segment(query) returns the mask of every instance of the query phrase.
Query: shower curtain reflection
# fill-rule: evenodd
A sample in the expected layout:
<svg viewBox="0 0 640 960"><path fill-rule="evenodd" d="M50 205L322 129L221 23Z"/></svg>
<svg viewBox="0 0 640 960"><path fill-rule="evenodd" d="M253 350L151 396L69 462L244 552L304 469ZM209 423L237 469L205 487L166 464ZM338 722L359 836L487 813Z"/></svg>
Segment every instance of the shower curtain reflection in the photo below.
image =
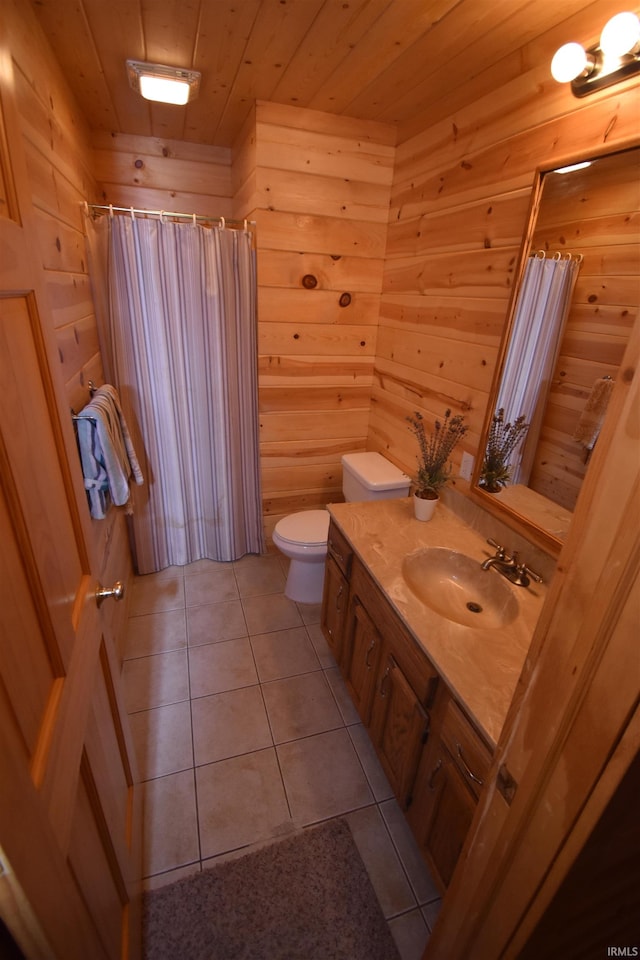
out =
<svg viewBox="0 0 640 960"><path fill-rule="evenodd" d="M131 216L110 216L87 220L90 261L105 374L118 388L128 420L137 427L146 460L146 487L137 489L132 520L134 560L139 574L204 558L228 560L263 551L258 436L255 259L250 232Z"/></svg>

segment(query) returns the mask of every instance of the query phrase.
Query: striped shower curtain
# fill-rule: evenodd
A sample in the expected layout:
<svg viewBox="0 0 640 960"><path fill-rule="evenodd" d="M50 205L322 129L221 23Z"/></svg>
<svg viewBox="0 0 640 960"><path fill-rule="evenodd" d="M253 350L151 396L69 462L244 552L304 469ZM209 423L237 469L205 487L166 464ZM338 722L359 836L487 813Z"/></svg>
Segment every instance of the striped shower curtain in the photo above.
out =
<svg viewBox="0 0 640 960"><path fill-rule="evenodd" d="M509 347L505 362L496 408L504 408L505 421L512 422L522 414L530 425L523 448L515 453L511 483L527 483L541 432L548 394L582 257L577 260L570 255L546 257L543 253L529 256L518 295Z"/></svg>
<svg viewBox="0 0 640 960"><path fill-rule="evenodd" d="M261 509L258 434L255 253L249 231L152 218L117 215L86 219L90 261L105 374L118 389L128 423L139 433L135 440L146 484L134 490L132 549L137 572L143 574L205 558L227 561L264 550Z"/></svg>

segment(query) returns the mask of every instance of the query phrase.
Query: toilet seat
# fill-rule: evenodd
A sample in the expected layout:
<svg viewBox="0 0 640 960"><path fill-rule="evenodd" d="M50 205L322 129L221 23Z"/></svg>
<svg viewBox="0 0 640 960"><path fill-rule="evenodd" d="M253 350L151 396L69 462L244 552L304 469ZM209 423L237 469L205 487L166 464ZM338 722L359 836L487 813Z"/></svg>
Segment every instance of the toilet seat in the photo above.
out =
<svg viewBox="0 0 640 960"><path fill-rule="evenodd" d="M327 543L330 518L329 512L325 510L310 510L296 513L286 516L276 524L275 531L283 541L293 544L305 544L311 546L319 546Z"/></svg>

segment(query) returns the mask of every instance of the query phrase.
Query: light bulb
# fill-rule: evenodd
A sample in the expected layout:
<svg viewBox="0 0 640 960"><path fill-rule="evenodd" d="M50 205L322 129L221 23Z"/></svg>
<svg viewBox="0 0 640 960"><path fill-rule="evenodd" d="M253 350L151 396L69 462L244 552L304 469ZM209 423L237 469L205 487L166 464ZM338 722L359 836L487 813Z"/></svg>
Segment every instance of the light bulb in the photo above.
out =
<svg viewBox="0 0 640 960"><path fill-rule="evenodd" d="M551 74L555 80L562 83L572 81L582 74L587 66L588 62L587 56L583 47L575 41L564 45L557 50L551 62Z"/></svg>
<svg viewBox="0 0 640 960"><path fill-rule="evenodd" d="M145 99L162 102L181 105L186 104L189 98L189 84L185 82L166 78L150 76L143 74L140 77L140 93Z"/></svg>
<svg viewBox="0 0 640 960"><path fill-rule="evenodd" d="M611 18L606 24L602 31L600 42L600 47L605 56L620 57L633 50L640 40L640 20L633 12L623 12Z"/></svg>

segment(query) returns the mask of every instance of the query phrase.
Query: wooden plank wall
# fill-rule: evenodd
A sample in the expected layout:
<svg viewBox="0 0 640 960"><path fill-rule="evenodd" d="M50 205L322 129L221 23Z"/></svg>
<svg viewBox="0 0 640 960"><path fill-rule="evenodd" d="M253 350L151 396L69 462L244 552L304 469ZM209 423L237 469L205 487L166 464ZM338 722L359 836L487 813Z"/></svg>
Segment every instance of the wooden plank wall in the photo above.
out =
<svg viewBox="0 0 640 960"><path fill-rule="evenodd" d="M93 198L94 202L144 209L192 213L211 216L232 217L231 180L231 150L183 141L117 134L105 134L94 130L93 137L93 170L101 186Z"/></svg>
<svg viewBox="0 0 640 960"><path fill-rule="evenodd" d="M488 93L482 76L478 78L478 98L467 107L457 107L455 91L434 108L435 121L400 129L396 157L367 448L382 451L411 474L415 471L415 443L404 418L414 410L421 410L430 423L446 409L465 414L471 429L453 460L459 462L463 449L476 456L528 217L530 193L538 170L607 147L613 150L637 137L639 84L636 79L581 101L573 97L568 86L552 81L548 68L554 50L574 34L588 43L596 39L604 21L602 12L589 7L520 51L516 70L512 60L503 64L504 76L499 78L499 64L488 65L493 81Z"/></svg>
<svg viewBox="0 0 640 960"><path fill-rule="evenodd" d="M104 379L85 249L83 215L84 200L95 198L97 191L89 130L69 90L29 4L10 0L3 5L14 67L16 105L19 113L37 231L33 251L42 264L48 306L58 351L51 363L60 362L68 406L78 410L89 400L88 381L102 383ZM131 572L131 562L124 514L113 509L105 521L93 521L95 571L107 584L119 579L126 583ZM103 628L117 642L123 642L126 604L116 604L104 609ZM69 456L73 459L78 453L71 449Z"/></svg>
<svg viewBox="0 0 640 960"><path fill-rule="evenodd" d="M532 240L532 250L569 252L585 256L580 269L555 370L552 378L545 416L528 486L572 511L587 468L586 450L572 438L595 381L606 375L615 380L637 312L640 289L640 148L599 160L590 167L567 175L545 176L541 203Z"/></svg>
<svg viewBox="0 0 640 960"><path fill-rule="evenodd" d="M394 159L395 127L358 121L294 107L259 102L234 152L236 215L257 220L259 348L259 390L263 500L267 536L279 518L293 511L323 507L329 501L342 499L340 457L344 452L365 449L386 236L386 226Z"/></svg>

